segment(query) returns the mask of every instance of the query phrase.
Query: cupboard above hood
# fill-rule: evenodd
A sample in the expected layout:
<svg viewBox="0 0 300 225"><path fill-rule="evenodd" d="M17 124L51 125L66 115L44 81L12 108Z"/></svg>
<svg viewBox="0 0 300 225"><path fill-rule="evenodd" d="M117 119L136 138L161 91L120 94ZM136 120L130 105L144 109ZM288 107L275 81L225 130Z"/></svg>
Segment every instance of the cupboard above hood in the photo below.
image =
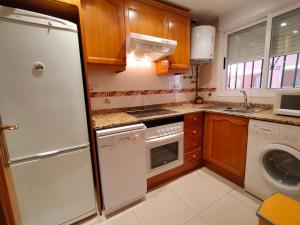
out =
<svg viewBox="0 0 300 225"><path fill-rule="evenodd" d="M127 37L126 42L126 49L127 57L129 58L133 58L138 60L157 61L168 56L173 54L175 51L177 45L177 41L173 40L160 38L152 36L134 33L130 33Z"/></svg>

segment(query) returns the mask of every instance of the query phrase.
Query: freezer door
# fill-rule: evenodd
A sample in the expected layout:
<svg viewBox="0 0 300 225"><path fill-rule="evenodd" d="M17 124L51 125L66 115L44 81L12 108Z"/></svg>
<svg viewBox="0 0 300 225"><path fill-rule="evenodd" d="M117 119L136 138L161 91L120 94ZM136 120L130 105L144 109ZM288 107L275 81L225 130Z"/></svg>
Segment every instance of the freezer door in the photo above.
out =
<svg viewBox="0 0 300 225"><path fill-rule="evenodd" d="M88 137L82 74L79 50L78 35L76 31L63 29L54 27L0 18L0 66L1 70L0 83L0 114L3 124L19 124L19 129L12 132L5 131L6 140L11 160L29 157L42 153L46 153L50 151L68 148L85 144L89 142Z"/></svg>
<svg viewBox="0 0 300 225"><path fill-rule="evenodd" d="M16 192L21 212L22 221L24 225L47 225L60 224L92 211L95 210L95 202L91 164L90 159L89 148L75 152L63 154L39 160L31 161L11 166L15 184Z"/></svg>

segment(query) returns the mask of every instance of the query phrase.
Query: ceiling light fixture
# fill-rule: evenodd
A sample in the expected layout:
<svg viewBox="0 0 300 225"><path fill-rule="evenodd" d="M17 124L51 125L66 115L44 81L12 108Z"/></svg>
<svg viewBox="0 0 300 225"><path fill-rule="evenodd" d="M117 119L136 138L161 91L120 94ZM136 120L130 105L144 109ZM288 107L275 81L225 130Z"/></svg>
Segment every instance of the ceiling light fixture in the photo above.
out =
<svg viewBox="0 0 300 225"><path fill-rule="evenodd" d="M284 27L288 25L286 24L288 23L284 22L282 24L281 22L281 27Z"/></svg>
<svg viewBox="0 0 300 225"><path fill-rule="evenodd" d="M293 34L297 34L299 31L298 30L294 30L293 33Z"/></svg>

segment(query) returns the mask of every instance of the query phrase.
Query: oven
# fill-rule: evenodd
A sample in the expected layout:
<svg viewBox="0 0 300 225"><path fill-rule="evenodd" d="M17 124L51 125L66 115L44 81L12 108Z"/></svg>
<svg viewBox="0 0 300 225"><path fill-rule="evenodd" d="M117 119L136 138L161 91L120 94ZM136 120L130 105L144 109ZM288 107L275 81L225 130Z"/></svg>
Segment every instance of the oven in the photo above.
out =
<svg viewBox="0 0 300 225"><path fill-rule="evenodd" d="M151 121L144 122L147 128L146 131L146 150L147 172L147 177L149 178L157 175L179 166L183 164L183 116L178 116L176 117L168 118Z"/></svg>

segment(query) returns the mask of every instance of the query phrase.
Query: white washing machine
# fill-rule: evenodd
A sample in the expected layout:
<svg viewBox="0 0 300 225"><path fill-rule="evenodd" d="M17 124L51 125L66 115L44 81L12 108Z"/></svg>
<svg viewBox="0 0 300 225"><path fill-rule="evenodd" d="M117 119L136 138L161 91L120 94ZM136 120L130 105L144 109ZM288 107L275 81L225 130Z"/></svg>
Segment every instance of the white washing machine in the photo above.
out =
<svg viewBox="0 0 300 225"><path fill-rule="evenodd" d="M299 201L300 201L300 126L296 126L276 123L253 120L250 120L249 125L247 155L245 181L245 190L263 200L274 193L279 192L283 193Z"/></svg>

